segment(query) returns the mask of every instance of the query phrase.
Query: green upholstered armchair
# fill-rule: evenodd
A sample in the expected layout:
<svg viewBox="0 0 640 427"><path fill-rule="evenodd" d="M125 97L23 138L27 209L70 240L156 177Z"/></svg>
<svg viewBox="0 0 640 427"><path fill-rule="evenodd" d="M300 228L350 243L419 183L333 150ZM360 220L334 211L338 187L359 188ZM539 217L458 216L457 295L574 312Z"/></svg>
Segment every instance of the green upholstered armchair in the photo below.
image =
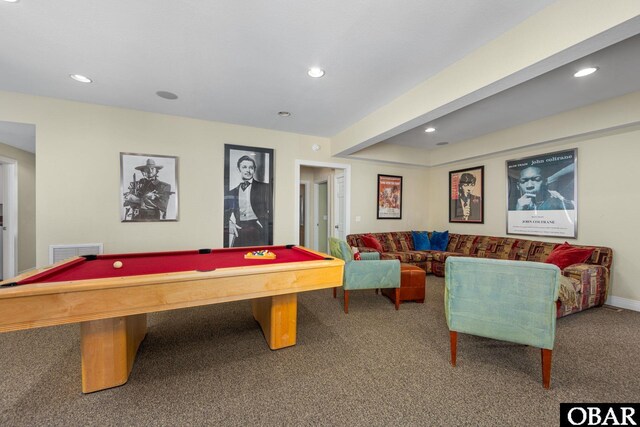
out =
<svg viewBox="0 0 640 427"><path fill-rule="evenodd" d="M349 290L370 289L375 289L377 294L378 288L396 288L395 307L397 311L399 307L400 269L400 262L397 260L379 260L379 255L377 252L361 253L361 260L357 261L353 259L353 254L348 244L344 241L332 237L329 240L329 244L331 255L345 261L343 284L344 296L344 311L348 314L349 294ZM336 288L334 288L333 293L334 299L336 296Z"/></svg>
<svg viewBox="0 0 640 427"><path fill-rule="evenodd" d="M451 351L451 363L455 368L456 362L457 332L522 344L541 348L543 387L549 389L550 381L552 350L554 345L556 325L556 301L558 296L561 271L556 265L525 261L514 261L461 257L451 257L446 260L445 269L445 291L444 296L446 320L450 331Z"/></svg>

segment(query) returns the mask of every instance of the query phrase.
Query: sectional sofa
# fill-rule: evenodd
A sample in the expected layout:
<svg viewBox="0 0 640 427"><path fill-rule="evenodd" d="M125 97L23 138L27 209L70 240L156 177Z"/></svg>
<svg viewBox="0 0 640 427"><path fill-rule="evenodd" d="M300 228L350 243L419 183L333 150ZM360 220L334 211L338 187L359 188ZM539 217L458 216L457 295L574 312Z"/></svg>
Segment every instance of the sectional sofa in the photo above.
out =
<svg viewBox="0 0 640 427"><path fill-rule="evenodd" d="M411 230L401 232L365 233L376 238L382 246L381 259L397 259L404 263L413 264L436 276L444 277L446 259L450 256L463 256L524 261L544 262L557 244L553 243L518 238L460 234L450 233L446 251L415 251ZM590 308L603 305L607 297L613 253L611 249L606 247L595 247L593 254L585 263L571 265L562 270L563 278L560 289L560 303L558 307L558 318ZM353 234L346 236L349 246L356 247L362 252L376 251L365 245L362 238L365 234Z"/></svg>

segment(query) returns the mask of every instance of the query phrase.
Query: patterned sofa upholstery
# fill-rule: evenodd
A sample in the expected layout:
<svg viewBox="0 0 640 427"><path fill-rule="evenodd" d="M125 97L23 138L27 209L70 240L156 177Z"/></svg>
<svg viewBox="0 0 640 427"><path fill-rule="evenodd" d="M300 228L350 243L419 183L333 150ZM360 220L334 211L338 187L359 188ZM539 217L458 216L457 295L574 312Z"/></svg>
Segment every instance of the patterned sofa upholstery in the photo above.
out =
<svg viewBox="0 0 640 427"><path fill-rule="evenodd" d="M415 265L434 275L443 277L445 273L445 260L451 256L465 256L509 260L543 262L558 243L553 243L517 238L458 234L450 233L446 251L415 251L411 231L402 232L368 233L377 238L382 246L381 259L397 259L404 263ZM589 308L603 305L607 296L613 252L609 247L596 247L587 263L572 265L564 269L560 292L560 304L558 308L558 317L578 312ZM365 246L361 238L365 234L352 234L347 236L347 241L350 246L357 247L363 252L376 251Z"/></svg>

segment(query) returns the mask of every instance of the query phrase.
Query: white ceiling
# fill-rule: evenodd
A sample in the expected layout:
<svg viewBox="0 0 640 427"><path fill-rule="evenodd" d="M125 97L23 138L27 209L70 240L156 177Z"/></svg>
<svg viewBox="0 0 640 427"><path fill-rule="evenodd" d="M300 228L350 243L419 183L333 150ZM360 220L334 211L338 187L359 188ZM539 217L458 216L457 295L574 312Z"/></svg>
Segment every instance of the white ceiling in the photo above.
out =
<svg viewBox="0 0 640 427"><path fill-rule="evenodd" d="M207 1L185 0L120 0L98 1L76 0L21 0L17 3L0 2L0 90L31 94L326 137L333 136L554 2L550 0L305 0L225 0ZM559 73L550 94L542 77L436 120L439 131L425 142L423 128L396 136L387 142L429 147L440 141L458 141L550 113L549 103L565 109L606 97L611 85L598 91L577 89L567 96L561 95L569 86L561 82ZM305 72L313 65L326 69L325 78L311 79ZM74 72L94 78L92 85L80 84L67 77ZM17 131L14 124L0 123L0 141ZM171 102L155 95L158 90L176 93L180 98ZM638 80L628 84L617 76L617 92L638 86ZM635 39L632 65L637 74L639 56ZM591 77L591 82L603 80L608 68L603 66L601 72ZM276 113L289 110L293 116L284 119ZM506 108L510 115L495 112Z"/></svg>
<svg viewBox="0 0 640 427"><path fill-rule="evenodd" d="M35 125L29 124L6 122L0 121L0 142L16 147L29 152L35 153Z"/></svg>
<svg viewBox="0 0 640 427"><path fill-rule="evenodd" d="M553 70L516 86L398 135L385 141L387 143L426 148L435 148L437 143L442 142L454 143L472 138L600 101L640 90L640 34L630 38ZM598 67L598 72L581 78L572 77L574 73L580 69L591 66ZM424 131L429 126L434 126L438 131L429 134Z"/></svg>

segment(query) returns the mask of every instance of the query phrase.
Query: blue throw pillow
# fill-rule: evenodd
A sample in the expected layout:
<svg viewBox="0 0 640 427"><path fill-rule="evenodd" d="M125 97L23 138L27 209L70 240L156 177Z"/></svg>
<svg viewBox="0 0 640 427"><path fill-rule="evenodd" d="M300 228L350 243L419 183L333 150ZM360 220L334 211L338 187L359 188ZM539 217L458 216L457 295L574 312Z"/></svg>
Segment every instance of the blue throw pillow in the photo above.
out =
<svg viewBox="0 0 640 427"><path fill-rule="evenodd" d="M431 246L427 231L412 231L412 236L415 250L431 250Z"/></svg>
<svg viewBox="0 0 640 427"><path fill-rule="evenodd" d="M445 251L447 247L448 243L448 230L443 232L439 232L433 231L431 235L430 242L432 250Z"/></svg>

